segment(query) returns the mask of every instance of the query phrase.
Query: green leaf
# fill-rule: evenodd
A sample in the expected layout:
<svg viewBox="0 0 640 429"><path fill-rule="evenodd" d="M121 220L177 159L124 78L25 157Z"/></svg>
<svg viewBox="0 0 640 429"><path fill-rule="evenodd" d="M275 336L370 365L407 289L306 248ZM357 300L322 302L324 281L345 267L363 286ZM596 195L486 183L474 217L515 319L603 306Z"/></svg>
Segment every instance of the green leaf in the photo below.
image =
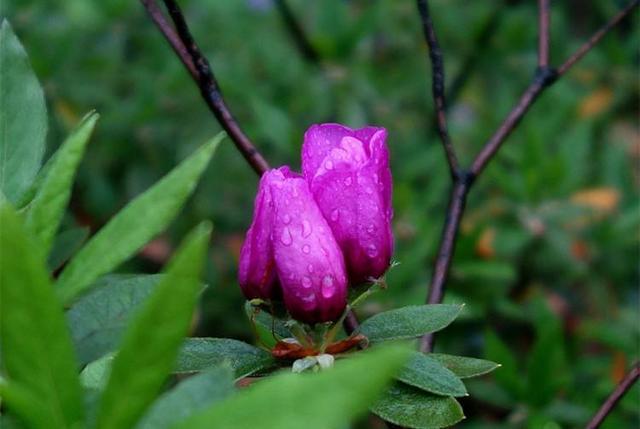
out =
<svg viewBox="0 0 640 429"><path fill-rule="evenodd" d="M192 192L224 134L221 133L180 164L151 188L128 204L79 251L62 272L57 282L57 291L63 302L67 304L87 288L101 275L107 273L129 258L151 239L166 227Z"/></svg>
<svg viewBox="0 0 640 429"><path fill-rule="evenodd" d="M491 331L485 332L485 356L491 360L500 362L502 366L495 374L494 376L499 385L510 392L514 396L521 399L524 392L524 382L520 377L516 359L514 355L499 337Z"/></svg>
<svg viewBox="0 0 640 429"><path fill-rule="evenodd" d="M431 304L433 305L408 306L393 310L377 314L364 321L360 328L360 332L366 336L371 342L379 341L415 338L424 334L438 331L449 325L458 315L462 309L462 305L440 304Z"/></svg>
<svg viewBox="0 0 640 429"><path fill-rule="evenodd" d="M70 198L74 178L79 164L84 154L85 149L99 116L95 113L89 113L80 123L58 150L46 175L34 198L25 210L26 227L40 240L44 254L48 254Z"/></svg>
<svg viewBox="0 0 640 429"><path fill-rule="evenodd" d="M202 270L203 264L211 229L210 224L202 223L185 240L168 265L165 276L156 287L154 292L137 315L133 319L124 336L121 347L113 363L108 383L103 393L98 412L96 425L98 429L115 429L132 427L139 419L155 397L173 366L183 337L187 333L200 289L199 276Z"/></svg>
<svg viewBox="0 0 640 429"><path fill-rule="evenodd" d="M369 351L358 353L353 357L337 362L334 368L316 373L294 374L290 372L271 377L184 421L175 427L189 429L209 428L224 429L324 429L343 428L349 422L366 411L367 407L376 400L392 378L406 361L408 352L405 348L389 347L379 347Z"/></svg>
<svg viewBox="0 0 640 429"><path fill-rule="evenodd" d="M491 361L480 359L453 355L432 353L428 356L438 361L460 378L471 378L489 373L501 366L501 365Z"/></svg>
<svg viewBox="0 0 640 429"><path fill-rule="evenodd" d="M86 364L115 349L132 315L151 294L154 289L163 277L162 275L107 275L94 284L94 289L88 294L80 298L66 314L68 323L78 358L81 364Z"/></svg>
<svg viewBox="0 0 640 429"><path fill-rule="evenodd" d="M89 227L78 227L66 230L62 232L55 238L52 249L49 254L47 264L50 271L53 271L58 269L79 249L89 236Z"/></svg>
<svg viewBox="0 0 640 429"><path fill-rule="evenodd" d="M178 356L175 372L196 372L220 365L226 362L231 366L237 379L274 365L274 361L270 354L262 350L240 341L232 339L212 338L190 338L185 341Z"/></svg>
<svg viewBox="0 0 640 429"><path fill-rule="evenodd" d="M145 416L136 427L136 429L165 429L178 422L228 397L234 390L234 378L233 371L227 366L220 366L195 375L180 383L176 387L162 395L153 405Z"/></svg>
<svg viewBox="0 0 640 429"><path fill-rule="evenodd" d="M467 394L465 387L461 380L453 373L436 360L431 358L431 355L426 355L420 352L414 352L413 356L399 375L397 379L407 384L438 395L449 396L466 396Z"/></svg>
<svg viewBox="0 0 640 429"><path fill-rule="evenodd" d="M406 428L422 429L441 428L451 426L464 419L462 408L454 398L432 395L410 386L396 384L371 408L372 412L387 421Z"/></svg>
<svg viewBox="0 0 640 429"><path fill-rule="evenodd" d="M115 355L113 354L108 354L90 363L84 368L80 374L80 380L82 387L99 391L103 390L108 380Z"/></svg>
<svg viewBox="0 0 640 429"><path fill-rule="evenodd" d="M47 416L52 428L72 427L83 420L83 412L81 391L77 375L77 367L70 337L65 325L63 312L54 294L39 246L35 245L15 211L4 203L0 208L0 281L0 348L3 353L3 365L8 381L34 398Z"/></svg>
<svg viewBox="0 0 640 429"><path fill-rule="evenodd" d="M4 19L0 27L0 190L9 201L16 202L32 181L39 170L44 152L47 126L47 114L43 92L30 64L27 55L8 22Z"/></svg>
<svg viewBox="0 0 640 429"><path fill-rule="evenodd" d="M61 426L51 426L50 411L45 407L40 406L40 399L29 390L15 383L10 384L0 380L0 397L4 401L3 406L3 412L7 409L31 428L40 428L59 427ZM10 416L0 415L0 428L4 429L9 428L20 428L24 427L15 420L11 419L8 425L5 419Z"/></svg>

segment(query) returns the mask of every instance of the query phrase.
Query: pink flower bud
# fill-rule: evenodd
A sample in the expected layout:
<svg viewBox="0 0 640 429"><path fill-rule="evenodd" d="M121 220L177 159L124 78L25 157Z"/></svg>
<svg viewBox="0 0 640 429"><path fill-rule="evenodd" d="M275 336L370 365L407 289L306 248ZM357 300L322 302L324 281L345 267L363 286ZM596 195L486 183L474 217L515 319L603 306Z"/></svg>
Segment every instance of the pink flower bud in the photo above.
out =
<svg viewBox="0 0 640 429"><path fill-rule="evenodd" d="M328 222L339 245L343 252L351 284L364 281L371 277L376 278L384 274L390 263L393 240L391 227L392 211L391 199L392 183L386 139L387 134L384 128L370 127L354 130L338 124L312 125L305 134L302 152L302 170L317 203Z"/></svg>
<svg viewBox="0 0 640 429"><path fill-rule="evenodd" d="M307 183L301 176L291 172L287 166L266 172L261 180L255 205L254 218L241 252L239 279L242 290L248 298L274 299L280 289L286 307L293 318L308 323L333 321L339 318L346 306L347 284L343 255L326 221L312 196Z"/></svg>

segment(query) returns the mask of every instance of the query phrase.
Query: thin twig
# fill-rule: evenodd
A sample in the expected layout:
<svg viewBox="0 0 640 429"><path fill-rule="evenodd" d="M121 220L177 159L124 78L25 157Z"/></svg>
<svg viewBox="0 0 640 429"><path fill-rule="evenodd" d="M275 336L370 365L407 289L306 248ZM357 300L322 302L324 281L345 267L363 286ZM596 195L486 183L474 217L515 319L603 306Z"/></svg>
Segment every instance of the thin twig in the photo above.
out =
<svg viewBox="0 0 640 429"><path fill-rule="evenodd" d="M242 130L231 113L224 100L219 86L208 61L201 53L191 34L180 8L174 0L164 0L164 3L175 26L175 30L171 28L154 0L141 0L150 17L163 34L192 76L199 88L206 103L220 124L230 137L238 149L256 173L260 175L269 169L269 165Z"/></svg>
<svg viewBox="0 0 640 429"><path fill-rule="evenodd" d="M443 58L429 11L428 0L417 0L417 4L421 19L425 39L428 46L432 69L432 89L435 106L435 114L437 122L438 130L446 155L452 180L457 180L459 173L459 165L456 154L449 136L446 117L445 80L445 76Z"/></svg>
<svg viewBox="0 0 640 429"><path fill-rule="evenodd" d="M640 362L636 362L630 371L619 383L605 401L593 417L586 426L586 429L595 429L599 427L604 420L613 409L617 403L640 377Z"/></svg>
<svg viewBox="0 0 640 429"><path fill-rule="evenodd" d="M548 67L549 63L550 25L550 0L538 0L538 68L544 68Z"/></svg>
<svg viewBox="0 0 640 429"><path fill-rule="evenodd" d="M321 57L311 43L305 33L302 27L296 19L294 14L286 0L276 0L275 3L278 10L288 32L303 58L312 64L317 66L321 64Z"/></svg>
<svg viewBox="0 0 640 429"><path fill-rule="evenodd" d="M508 137L518 125L523 117L542 92L568 71L574 64L593 48L598 41L636 7L640 4L640 0L634 0L617 14L599 30L556 70L549 66L548 59L549 33L549 1L539 0L539 21L538 66L533 79L516 104L493 135L489 138L477 155L468 170L461 170L455 175L445 222L428 294L427 302L433 304L442 302L452 258L454 254L459 224L464 212L467 195L472 185ZM418 0L418 6L428 44L431 51L437 48L437 55L431 54L432 66L435 70L442 70L440 66L442 61L432 23L429 17L426 0ZM434 334L427 334L421 339L420 347L423 352L432 352L434 341ZM441 104L434 87L434 99L437 109Z"/></svg>

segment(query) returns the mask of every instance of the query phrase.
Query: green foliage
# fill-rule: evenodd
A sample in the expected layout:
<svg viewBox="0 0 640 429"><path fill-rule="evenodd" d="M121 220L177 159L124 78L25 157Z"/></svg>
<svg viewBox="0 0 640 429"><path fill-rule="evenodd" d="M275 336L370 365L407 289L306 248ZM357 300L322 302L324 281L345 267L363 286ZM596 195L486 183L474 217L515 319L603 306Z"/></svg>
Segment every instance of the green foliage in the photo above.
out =
<svg viewBox="0 0 640 429"><path fill-rule="evenodd" d="M152 238L165 228L175 216L195 187L201 174L207 165L220 141L224 138L224 134L220 134L187 159L151 188L131 202L123 209L105 226L79 251L62 272L56 284L59 295L64 302L68 303L88 288L95 279L111 270L130 257Z"/></svg>
<svg viewBox="0 0 640 429"><path fill-rule="evenodd" d="M463 307L459 305L441 304L435 304L433 305L409 306L380 313L364 321L360 327L360 332L366 336L371 342L379 341L415 338L424 334L438 331L446 327L457 317Z"/></svg>
<svg viewBox="0 0 640 429"><path fill-rule="evenodd" d="M200 289L199 275L202 270L211 228L208 224L200 224L186 239L169 264L164 276L149 299L132 321L125 334L120 349L113 362L108 382L102 395L95 428L102 429L131 427L138 420L154 399L172 368L181 342L189 326Z"/></svg>
<svg viewBox="0 0 640 429"><path fill-rule="evenodd" d="M429 357L439 362L452 372L459 378L469 378L487 374L500 367L501 365L491 361L467 357L443 354L433 353L428 355Z"/></svg>
<svg viewBox="0 0 640 429"><path fill-rule="evenodd" d="M228 364L234 372L236 378L240 378L273 366L274 362L270 354L262 350L240 341L232 339L208 338L189 338L183 345L178 356L175 372L184 373L203 371L224 364Z"/></svg>
<svg viewBox="0 0 640 429"><path fill-rule="evenodd" d="M46 107L42 90L29 62L27 55L8 22L3 18L0 27L0 194L12 202L16 202L32 181L39 169L44 152L47 127Z"/></svg>
<svg viewBox="0 0 640 429"><path fill-rule="evenodd" d="M420 352L414 352L411 359L397 377L400 381L428 392L445 396L466 396L467 394L464 384L460 380L455 374L429 355L426 355Z"/></svg>
<svg viewBox="0 0 640 429"><path fill-rule="evenodd" d="M324 429L341 428L354 418L362 414L366 409L381 393L405 362L408 354L406 349L394 347L380 347L368 352L364 352L342 362L338 362L333 369L315 374L281 374L264 381L202 412L196 414L175 427L193 429L215 427L219 429L290 429L304 427L308 429Z"/></svg>
<svg viewBox="0 0 640 429"><path fill-rule="evenodd" d="M2 364L9 384L9 395L2 395L10 409L14 406L22 418L33 423L35 427L70 428L80 424L84 418L80 387L77 376L77 366L70 337L64 322L64 316L56 298L46 269L43 255L18 216L8 204L0 204L0 315L0 342L3 358Z"/></svg>
<svg viewBox="0 0 640 429"><path fill-rule="evenodd" d="M98 114L90 113L81 122L64 143L52 159L49 167L31 203L27 206L25 215L26 225L39 240L42 246L42 253L48 254L70 198L72 185L78 165L84 154L85 149L98 118Z"/></svg>

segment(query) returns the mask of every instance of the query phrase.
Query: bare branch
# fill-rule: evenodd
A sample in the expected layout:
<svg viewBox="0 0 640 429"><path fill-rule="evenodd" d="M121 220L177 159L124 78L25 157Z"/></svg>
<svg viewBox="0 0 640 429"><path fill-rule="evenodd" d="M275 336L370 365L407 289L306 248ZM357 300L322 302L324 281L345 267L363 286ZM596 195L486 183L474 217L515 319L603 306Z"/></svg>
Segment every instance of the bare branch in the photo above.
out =
<svg viewBox="0 0 640 429"><path fill-rule="evenodd" d="M269 168L268 164L249 139L244 133L227 107L216 79L207 60L201 53L189 30L188 26L178 5L174 0L164 0L164 3L175 26L175 31L166 21L155 0L141 0L150 17L163 34L192 76L199 89L204 100L218 121L255 172L260 175Z"/></svg>
<svg viewBox="0 0 640 429"><path fill-rule="evenodd" d="M550 22L550 0L538 0L538 31L539 35L538 40L538 68L545 68L549 66Z"/></svg>
<svg viewBox="0 0 640 429"><path fill-rule="evenodd" d="M417 5L421 18L424 36L428 46L432 69L432 88L435 105L435 114L437 122L438 130L446 155L452 179L456 180L459 174L459 165L456 154L448 133L446 114L445 83L445 76L443 58L429 11L428 0L417 0Z"/></svg>
<svg viewBox="0 0 640 429"><path fill-rule="evenodd" d="M595 429L599 427L604 420L613 409L617 403L626 393L638 379L640 376L640 363L636 362L629 373L624 377L605 401L587 425L585 429Z"/></svg>
<svg viewBox="0 0 640 429"><path fill-rule="evenodd" d="M295 43L299 51L305 60L314 65L320 65L321 61L321 57L310 42L302 27L296 19L294 14L286 0L275 0L275 3L287 30L289 34Z"/></svg>

